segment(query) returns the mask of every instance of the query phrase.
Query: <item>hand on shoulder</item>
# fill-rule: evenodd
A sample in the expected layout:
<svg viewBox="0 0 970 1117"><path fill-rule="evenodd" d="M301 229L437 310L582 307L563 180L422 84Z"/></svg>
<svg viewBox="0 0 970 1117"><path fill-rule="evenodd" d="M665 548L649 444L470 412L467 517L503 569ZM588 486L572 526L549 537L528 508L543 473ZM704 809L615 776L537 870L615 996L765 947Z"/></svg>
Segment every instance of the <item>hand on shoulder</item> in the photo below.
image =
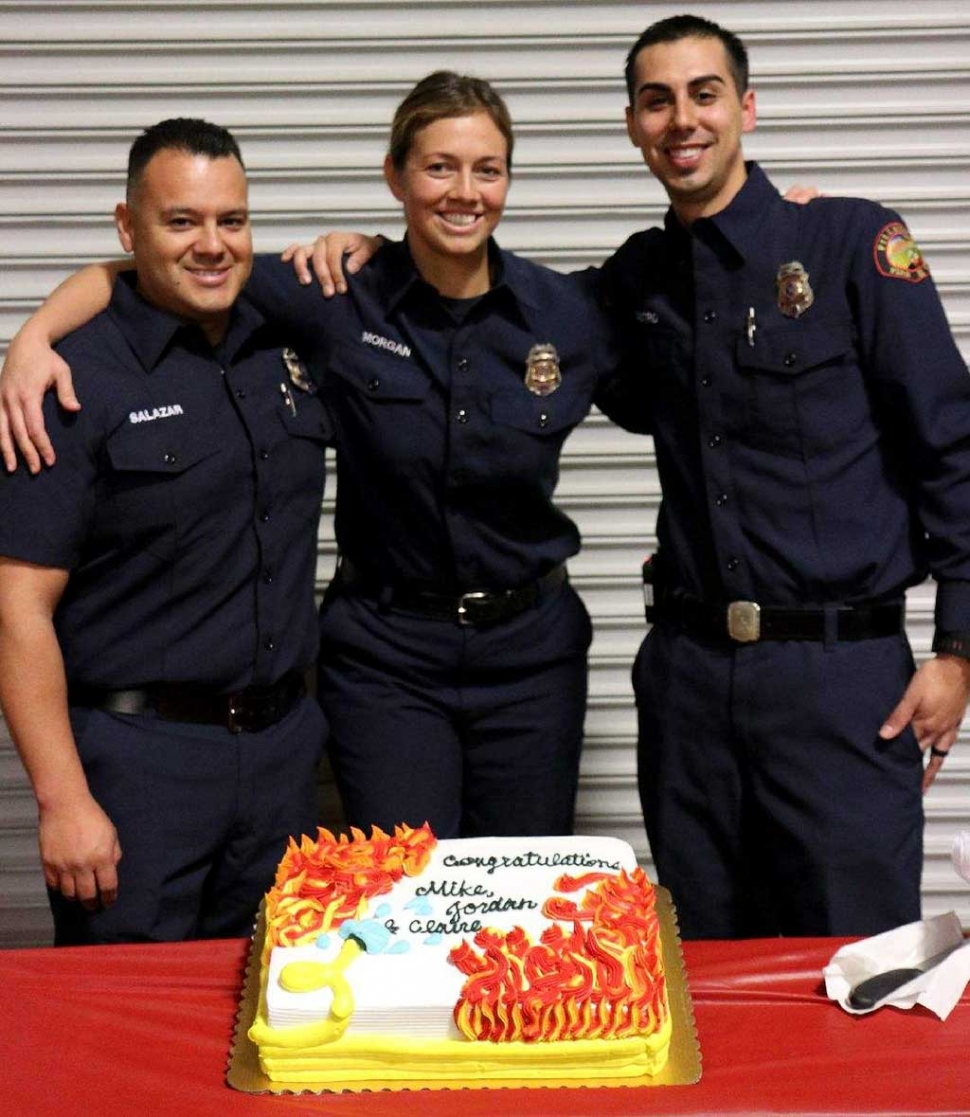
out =
<svg viewBox="0 0 970 1117"><path fill-rule="evenodd" d="M12 340L0 377L0 454L7 470L13 473L18 463L17 455L18 449L30 473L38 473L42 463L50 467L55 461L55 454L44 424L42 404L45 393L54 387L60 404L67 411L79 411L81 406L75 395L70 367L53 349L45 337L32 333L26 325Z"/></svg>
<svg viewBox="0 0 970 1117"><path fill-rule="evenodd" d="M359 233L343 232L331 232L317 237L313 245L303 246L295 243L287 246L282 255L283 262L291 262L300 282L308 286L315 275L324 296L330 298L336 293L344 294L347 290L346 275L356 273L381 247L384 238Z"/></svg>

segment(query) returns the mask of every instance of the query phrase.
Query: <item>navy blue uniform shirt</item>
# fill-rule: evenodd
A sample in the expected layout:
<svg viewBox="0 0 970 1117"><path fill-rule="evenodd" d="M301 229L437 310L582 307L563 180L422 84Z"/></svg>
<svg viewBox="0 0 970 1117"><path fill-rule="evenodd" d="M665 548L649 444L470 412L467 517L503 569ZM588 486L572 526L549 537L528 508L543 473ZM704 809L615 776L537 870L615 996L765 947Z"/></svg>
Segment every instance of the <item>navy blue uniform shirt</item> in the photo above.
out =
<svg viewBox="0 0 970 1117"><path fill-rule="evenodd" d="M118 279L108 309L60 343L59 352L70 363L83 409L75 415L62 412L51 393L45 400L45 421L57 454L57 465L33 477L21 469L0 479L0 555L72 572L54 619L70 683L121 689L151 682L189 682L234 690L249 684L269 684L315 660L317 645L314 587L317 524L324 483L324 443L330 431L320 399L294 388L284 363L281 337L243 297L234 308L228 334L216 355L199 329L145 303L133 289L134 272Z"/></svg>
<svg viewBox="0 0 970 1117"><path fill-rule="evenodd" d="M950 333L935 287L895 213L869 201L843 198L819 199L804 207L784 201L757 166L752 164L745 185L726 210L683 229L671 211L664 228L636 234L606 263L602 278L625 336L637 397L609 414L653 433L664 496L657 530L665 563L677 585L710 602L747 599L776 604L848 602L894 597L932 573L937 582L937 630L970 634L970 377ZM782 311L798 300L778 276L781 266L798 262L815 298L797 317Z"/></svg>
<svg viewBox="0 0 970 1117"><path fill-rule="evenodd" d="M302 288L288 264L260 256L247 290L264 314L295 332L311 356L334 422L338 469L336 533L340 550L368 577L384 583L421 582L441 588L503 588L524 584L572 556L579 548L578 529L552 502L565 437L586 416L596 391L615 366L610 331L588 290L588 278L565 276L502 251L491 242L492 288L460 312L419 277L405 244L388 244L356 275L348 278L349 295L324 300L316 283ZM524 384L529 350L538 343L552 343L557 351L563 383L547 396L534 395Z"/></svg>

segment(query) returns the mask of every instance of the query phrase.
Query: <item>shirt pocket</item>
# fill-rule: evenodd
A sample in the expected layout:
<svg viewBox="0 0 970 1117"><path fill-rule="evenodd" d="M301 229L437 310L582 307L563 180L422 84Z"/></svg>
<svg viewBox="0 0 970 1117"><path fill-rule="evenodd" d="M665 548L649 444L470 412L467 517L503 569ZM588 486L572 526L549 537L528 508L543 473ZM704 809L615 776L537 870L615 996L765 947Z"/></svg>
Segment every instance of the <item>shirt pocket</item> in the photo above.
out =
<svg viewBox="0 0 970 1117"><path fill-rule="evenodd" d="M357 406L420 402L427 398L432 383L426 372L412 363L361 347L345 345L336 346L327 364L326 383L329 391L339 399L346 398L346 392L340 390L350 388Z"/></svg>
<svg viewBox="0 0 970 1117"><path fill-rule="evenodd" d="M101 524L113 523L129 537L140 538L147 549L168 551L184 511L203 500L209 485L198 466L222 452L208 430L194 432L177 423L156 420L153 424L126 424L106 440L105 452L111 468L106 478Z"/></svg>
<svg viewBox="0 0 970 1117"><path fill-rule="evenodd" d="M440 396L432 391L432 380L424 369L407 360L364 347L344 344L335 349L328 362L324 384L324 396L334 422L334 441L340 470L385 477L405 471L440 455L444 412Z"/></svg>
<svg viewBox="0 0 970 1117"><path fill-rule="evenodd" d="M333 441L333 427L327 409L320 397L291 389L296 415L285 405L277 411L282 430L280 442L272 451L276 466L273 478L275 507L288 513L301 522L319 518L325 480L327 445Z"/></svg>
<svg viewBox="0 0 970 1117"><path fill-rule="evenodd" d="M587 393L579 393L562 387L546 396L537 396L522 385L514 389L507 389L494 394L490 401L490 416L495 423L541 437L564 436L584 419L591 406L591 396Z"/></svg>
<svg viewBox="0 0 970 1117"><path fill-rule="evenodd" d="M735 360L741 379L739 419L743 440L752 446L790 457L807 457L852 437L869 419L869 405L856 356L852 322L816 320L809 323L794 320L769 328L759 326L754 347L743 337L736 339Z"/></svg>
<svg viewBox="0 0 970 1117"><path fill-rule="evenodd" d="M126 425L107 439L106 450L112 469L121 476L136 482L138 474L144 474L146 482L157 476L164 477L180 475L207 458L219 452L219 446L213 443L210 431L200 431L194 434L184 427L172 425L168 427L154 425L146 429L139 425Z"/></svg>
<svg viewBox="0 0 970 1117"><path fill-rule="evenodd" d="M332 425L326 407L318 395L291 389L292 409L286 405L281 406L278 413L286 438L306 440L323 446L331 440L333 432Z"/></svg>
<svg viewBox="0 0 970 1117"><path fill-rule="evenodd" d="M525 488L550 495L557 480L562 445L569 434L584 418L590 407L590 393L572 391L564 386L544 397L536 396L522 385L496 392L488 402L489 427L487 437L489 452L481 455L482 462L488 462L489 482L508 487L507 491L521 493Z"/></svg>

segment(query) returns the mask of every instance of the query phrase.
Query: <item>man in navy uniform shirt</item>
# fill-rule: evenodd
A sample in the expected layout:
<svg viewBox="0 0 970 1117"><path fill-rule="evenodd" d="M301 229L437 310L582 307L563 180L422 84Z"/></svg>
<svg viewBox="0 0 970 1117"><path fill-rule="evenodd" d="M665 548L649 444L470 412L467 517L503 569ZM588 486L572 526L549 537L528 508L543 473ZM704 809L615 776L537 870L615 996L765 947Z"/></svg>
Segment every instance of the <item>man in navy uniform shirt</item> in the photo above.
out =
<svg viewBox="0 0 970 1117"><path fill-rule="evenodd" d="M685 937L869 934L919 918L923 819L921 789L929 786L956 738L970 686L970 379L952 338L925 261L899 215L867 201L832 198L799 207L783 200L757 165L744 163L740 138L755 126L755 103L741 41L706 20L680 15L647 28L628 55L628 134L672 201L664 227L635 235L608 261L603 278L635 367L617 412L627 424L636 413L654 436L664 499L658 521L659 553L651 564L654 624L633 667L639 714L639 784L645 820L660 879L673 891ZM905 590L931 573L937 582L935 655L916 672L903 628Z"/></svg>
<svg viewBox="0 0 970 1117"><path fill-rule="evenodd" d="M246 179L237 144L229 133L203 121L167 120L138 137L130 153L127 200L115 210L119 236L137 271L117 278L109 309L66 338L59 349L84 387L84 409L71 415L48 400L45 415L59 465L34 477L22 469L0 482L0 702L38 798L41 854L59 943L160 940L247 934L288 837L315 827L315 772L326 734L322 713L305 692L304 675L317 650L314 600L315 530L324 483L325 414L293 351L240 294L253 264Z"/></svg>

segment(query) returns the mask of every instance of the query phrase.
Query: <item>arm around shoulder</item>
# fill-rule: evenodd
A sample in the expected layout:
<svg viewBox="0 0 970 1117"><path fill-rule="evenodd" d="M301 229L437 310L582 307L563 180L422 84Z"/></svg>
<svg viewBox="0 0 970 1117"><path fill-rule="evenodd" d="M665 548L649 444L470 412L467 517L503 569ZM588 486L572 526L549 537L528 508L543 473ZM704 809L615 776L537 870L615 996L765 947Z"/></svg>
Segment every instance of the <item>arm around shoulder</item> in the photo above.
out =
<svg viewBox="0 0 970 1117"><path fill-rule="evenodd" d="M18 449L31 472L38 472L42 463L53 466L55 455L41 414L41 402L48 389L55 388L61 407L75 412L81 406L74 393L70 367L52 349L53 344L92 318L109 304L114 280L119 272L132 266L126 260L90 265L73 274L55 289L21 328L12 341L0 377L0 454L8 471L16 469Z"/></svg>

